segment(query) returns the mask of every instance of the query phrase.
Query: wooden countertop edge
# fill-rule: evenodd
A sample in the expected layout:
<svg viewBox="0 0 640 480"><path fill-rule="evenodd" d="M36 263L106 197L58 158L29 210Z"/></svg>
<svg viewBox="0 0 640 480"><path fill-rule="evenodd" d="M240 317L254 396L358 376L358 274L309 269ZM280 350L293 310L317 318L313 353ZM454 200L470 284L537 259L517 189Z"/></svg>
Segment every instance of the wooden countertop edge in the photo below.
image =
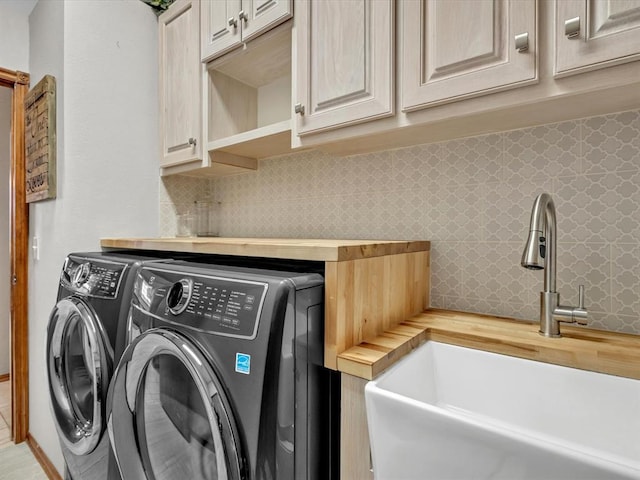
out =
<svg viewBox="0 0 640 480"><path fill-rule="evenodd" d="M177 237L175 238L101 238L101 248L110 248L148 250L211 254L230 255L317 261L344 261L430 250L430 241L347 240L333 239L228 238L222 237Z"/></svg>
<svg viewBox="0 0 640 480"><path fill-rule="evenodd" d="M409 319L368 342L364 342L338 355L337 367L339 371L369 380L374 378L423 343L432 340L527 359L631 378L640 379L640 336L568 326L562 326L563 337L556 340L539 336L537 323L505 318L444 310L430 309Z"/></svg>

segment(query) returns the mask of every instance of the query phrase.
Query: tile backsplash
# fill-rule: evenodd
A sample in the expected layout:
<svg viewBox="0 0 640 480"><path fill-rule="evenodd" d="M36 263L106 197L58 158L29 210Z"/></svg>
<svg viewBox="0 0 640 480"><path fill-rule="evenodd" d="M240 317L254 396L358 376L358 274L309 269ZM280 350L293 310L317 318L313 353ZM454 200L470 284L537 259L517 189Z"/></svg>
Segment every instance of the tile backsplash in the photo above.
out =
<svg viewBox="0 0 640 480"><path fill-rule="evenodd" d="M315 152L304 152L262 160L257 172L210 180L187 177L165 177L160 196L161 235L172 236L176 233L176 213L188 208L196 200L209 195L220 203L217 219L222 236L382 239L424 239L432 241L431 306L529 319L537 319L539 293L543 285L543 273L526 270L518 265L528 230L531 208L536 194L546 191L554 197L558 220L558 286L563 304L576 304L578 284L585 284L590 327L640 334L640 110L622 113L356 156L341 157Z"/></svg>

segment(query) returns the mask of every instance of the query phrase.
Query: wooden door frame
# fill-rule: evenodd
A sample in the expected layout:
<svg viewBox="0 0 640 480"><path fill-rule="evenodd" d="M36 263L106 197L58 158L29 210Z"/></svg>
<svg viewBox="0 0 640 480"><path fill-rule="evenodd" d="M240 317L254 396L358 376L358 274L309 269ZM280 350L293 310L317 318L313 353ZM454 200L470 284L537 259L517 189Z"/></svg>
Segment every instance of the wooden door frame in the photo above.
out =
<svg viewBox="0 0 640 480"><path fill-rule="evenodd" d="M16 444L27 440L29 415L28 390L28 263L29 207L26 201L25 166L25 129L24 100L28 92L29 84L29 75L23 72L7 70L0 67L0 87L7 87L12 89L10 152L10 266L11 292L10 296L11 312L10 326L11 348L12 424L12 439Z"/></svg>

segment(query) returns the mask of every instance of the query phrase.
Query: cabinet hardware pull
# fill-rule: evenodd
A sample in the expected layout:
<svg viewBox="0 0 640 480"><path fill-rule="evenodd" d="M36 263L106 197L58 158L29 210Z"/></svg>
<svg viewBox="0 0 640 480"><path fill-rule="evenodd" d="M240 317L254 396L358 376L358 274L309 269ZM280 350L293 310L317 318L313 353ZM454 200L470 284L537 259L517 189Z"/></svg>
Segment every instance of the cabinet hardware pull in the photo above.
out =
<svg viewBox="0 0 640 480"><path fill-rule="evenodd" d="M195 147L197 143L196 139L192 137L193 138L189 138L187 142L179 145L172 146L167 149L168 153L171 153L188 147L191 146Z"/></svg>
<svg viewBox="0 0 640 480"><path fill-rule="evenodd" d="M305 107L301 103L297 103L294 107L294 111L295 113L300 115L304 115L305 111Z"/></svg>
<svg viewBox="0 0 640 480"><path fill-rule="evenodd" d="M526 32L521 34L515 35L515 48L517 52L522 53L528 51L529 47L529 37L528 32Z"/></svg>
<svg viewBox="0 0 640 480"><path fill-rule="evenodd" d="M576 17L565 21L565 35L569 38L575 38L579 36L580 30L580 17Z"/></svg>
<svg viewBox="0 0 640 480"><path fill-rule="evenodd" d="M232 17L228 19L228 24L230 27L237 28L237 24L238 24L237 20Z"/></svg>
<svg viewBox="0 0 640 480"><path fill-rule="evenodd" d="M245 24L248 22L248 17L247 13L243 10L241 10L238 15L239 17L239 19L243 20Z"/></svg>

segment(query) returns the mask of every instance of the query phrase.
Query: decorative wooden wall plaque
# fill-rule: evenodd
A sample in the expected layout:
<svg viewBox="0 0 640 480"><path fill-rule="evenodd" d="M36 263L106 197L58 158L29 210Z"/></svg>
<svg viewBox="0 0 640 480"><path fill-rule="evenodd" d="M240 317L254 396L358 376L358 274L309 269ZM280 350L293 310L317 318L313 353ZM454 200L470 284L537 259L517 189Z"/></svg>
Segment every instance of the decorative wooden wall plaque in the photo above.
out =
<svg viewBox="0 0 640 480"><path fill-rule="evenodd" d="M45 75L43 79L29 92L25 99L25 139L26 161L26 199L28 203L56 197L56 82L53 76Z"/></svg>

